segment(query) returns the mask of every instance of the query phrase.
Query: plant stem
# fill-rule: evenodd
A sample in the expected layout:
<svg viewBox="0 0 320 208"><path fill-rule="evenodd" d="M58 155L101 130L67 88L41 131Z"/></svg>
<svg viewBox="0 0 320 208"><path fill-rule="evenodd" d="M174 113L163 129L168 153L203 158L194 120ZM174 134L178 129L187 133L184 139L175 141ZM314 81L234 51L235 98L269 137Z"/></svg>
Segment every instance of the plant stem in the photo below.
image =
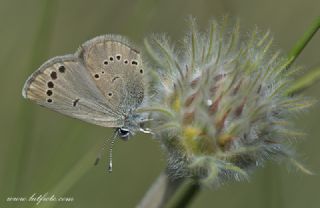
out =
<svg viewBox="0 0 320 208"><path fill-rule="evenodd" d="M183 181L183 179L179 180L170 180L166 172L164 170L159 176L145 195L142 200L137 207L142 208L159 208L164 207L174 194L181 185Z"/></svg>
<svg viewBox="0 0 320 208"><path fill-rule="evenodd" d="M178 197L174 197L170 202L173 202L168 204L168 207L177 208L183 208L185 207L192 202L192 201L199 192L200 191L200 187L199 183L197 183L193 181L193 182L188 183L183 189L181 194L178 195Z"/></svg>
<svg viewBox="0 0 320 208"><path fill-rule="evenodd" d="M288 56L290 61L288 64L287 68L291 67L290 66L297 58L309 42L319 29L320 27L320 16L318 16L314 22L313 22L309 28L304 34L301 38L295 45L290 52Z"/></svg>
<svg viewBox="0 0 320 208"><path fill-rule="evenodd" d="M181 207L186 207L192 200L198 192L199 194L200 186L197 182L188 180L181 178L183 179L174 180L170 179L166 172L162 172L148 191L145 195L140 203L137 207L142 208L153 208L172 207L176 208Z"/></svg>
<svg viewBox="0 0 320 208"><path fill-rule="evenodd" d="M315 83L319 81L320 79L320 67L313 69L308 72L296 81L295 82L294 84L287 92L288 95L293 95L299 93L304 90L311 86Z"/></svg>

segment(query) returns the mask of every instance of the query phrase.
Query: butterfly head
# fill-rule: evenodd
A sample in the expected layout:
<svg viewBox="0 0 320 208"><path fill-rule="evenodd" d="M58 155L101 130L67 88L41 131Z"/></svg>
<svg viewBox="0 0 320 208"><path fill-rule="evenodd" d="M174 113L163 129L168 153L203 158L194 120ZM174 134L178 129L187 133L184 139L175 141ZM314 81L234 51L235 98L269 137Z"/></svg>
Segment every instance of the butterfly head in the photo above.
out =
<svg viewBox="0 0 320 208"><path fill-rule="evenodd" d="M124 140L128 140L131 136L134 136L136 132L140 132L148 134L152 134L152 132L148 129L144 128L145 125L147 121L151 121L144 115L138 114L129 114L126 118L123 126L116 128L116 133L118 137Z"/></svg>
<svg viewBox="0 0 320 208"><path fill-rule="evenodd" d="M124 127L119 127L121 128L117 128L116 131L116 132L119 137L120 138L124 140L128 140L130 135L132 135L132 133L128 128Z"/></svg>

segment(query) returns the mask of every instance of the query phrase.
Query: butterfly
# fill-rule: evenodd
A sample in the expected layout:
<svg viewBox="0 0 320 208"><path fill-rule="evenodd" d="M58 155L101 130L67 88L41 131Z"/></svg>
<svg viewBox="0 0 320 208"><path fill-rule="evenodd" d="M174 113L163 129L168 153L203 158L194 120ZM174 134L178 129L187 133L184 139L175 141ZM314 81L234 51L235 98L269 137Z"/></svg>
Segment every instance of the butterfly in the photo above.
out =
<svg viewBox="0 0 320 208"><path fill-rule="evenodd" d="M47 61L36 70L25 82L22 92L23 97L33 101L40 105L68 116L82 120L86 122L105 127L111 127L115 128L115 133L112 139L110 150L110 155L109 170L112 171L112 146L117 136L125 140L138 131L146 133L151 133L146 129L142 129L142 124L147 120L145 116L136 112L136 109L144 103L145 97L144 67L140 53L136 49L132 48L127 40L121 36L117 35L104 35L92 39L81 45L77 51L73 54L55 57Z"/></svg>

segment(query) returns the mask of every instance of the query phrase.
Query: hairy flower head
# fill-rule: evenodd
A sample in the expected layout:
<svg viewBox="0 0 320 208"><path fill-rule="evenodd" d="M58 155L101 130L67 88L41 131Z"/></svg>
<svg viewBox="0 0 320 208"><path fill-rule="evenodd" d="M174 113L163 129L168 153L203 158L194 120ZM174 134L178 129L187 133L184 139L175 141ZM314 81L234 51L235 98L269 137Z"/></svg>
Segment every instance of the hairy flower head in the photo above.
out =
<svg viewBox="0 0 320 208"><path fill-rule="evenodd" d="M145 41L148 54L152 59L150 76L155 89L150 107L143 109L152 112L152 128L168 155L168 171L172 177L193 177L209 185L229 179L234 179L238 180L246 177L247 173L255 167L260 166L268 159L278 160L285 158L294 161L294 156L286 141L301 134L294 131L290 122L292 115L310 105L310 101L297 96L289 96L287 92L293 82L292 76L298 70L291 67L288 71L289 60L281 56L279 52L270 50L272 40L268 33L261 35L256 28L247 38L240 36L238 23L233 27L227 27L227 20L220 23L211 20L208 31L199 33L192 19L190 30L179 47L175 47L166 36L155 36Z"/></svg>

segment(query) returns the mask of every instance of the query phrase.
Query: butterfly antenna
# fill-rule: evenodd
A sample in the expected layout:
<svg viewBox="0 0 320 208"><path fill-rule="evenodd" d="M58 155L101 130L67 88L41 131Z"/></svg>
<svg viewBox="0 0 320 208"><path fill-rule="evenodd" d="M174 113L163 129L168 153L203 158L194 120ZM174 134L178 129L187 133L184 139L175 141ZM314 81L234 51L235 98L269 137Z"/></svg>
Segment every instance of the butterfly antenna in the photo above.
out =
<svg viewBox="0 0 320 208"><path fill-rule="evenodd" d="M112 172L112 154L113 146L115 142L115 140L118 134L116 133L118 132L115 132L113 138L111 140L109 151L109 162L108 171L111 172Z"/></svg>
<svg viewBox="0 0 320 208"><path fill-rule="evenodd" d="M102 157L103 153L105 150L110 140L109 158L109 172L113 171L112 170L112 149L115 142L116 136L117 136L117 132L115 132L112 138L110 138L106 140L105 141L95 161L94 165L96 166L98 164Z"/></svg>

